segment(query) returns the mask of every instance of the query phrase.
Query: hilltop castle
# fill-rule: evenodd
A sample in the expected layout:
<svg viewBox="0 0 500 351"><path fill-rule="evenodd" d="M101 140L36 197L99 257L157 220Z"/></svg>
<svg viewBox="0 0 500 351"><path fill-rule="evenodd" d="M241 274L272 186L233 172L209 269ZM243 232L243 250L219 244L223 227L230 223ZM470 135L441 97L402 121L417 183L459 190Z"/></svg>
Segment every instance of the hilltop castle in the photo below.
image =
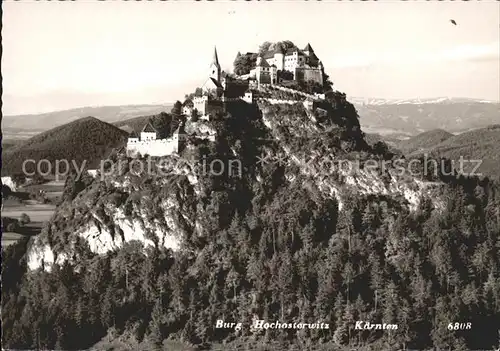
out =
<svg viewBox="0 0 500 351"><path fill-rule="evenodd" d="M281 46L277 45L275 49L263 54L257 55L256 67L250 71L249 77L254 78L260 83L276 84L278 81L278 72L289 72L293 74L293 81L306 81L311 80L323 85L323 65L314 52L309 42L304 49L300 51L297 47L291 48L284 52ZM256 55L253 53L248 53L245 55Z"/></svg>
<svg viewBox="0 0 500 351"><path fill-rule="evenodd" d="M200 119L209 120L214 114L225 111L226 104L235 101L243 101L252 105L256 100L265 100L272 104L286 103L291 104L301 102L297 100L281 100L261 96L262 90L271 85L276 89L303 96L307 100L301 101L308 110L314 110L315 101L324 99L324 94L310 94L289 88L280 85L286 81L291 82L313 81L323 86L324 75L322 63L315 54L309 43L303 50L293 47L284 52L278 44L275 49L258 55L255 63L255 67L251 69L250 73L242 76L230 75L222 71L216 48L209 66L208 76L201 88L201 96L196 96L184 102L182 112L189 117L193 117L195 110ZM158 139L159 132L148 121L140 133L140 137L133 133L129 137L127 144L127 155L132 156L142 155L157 156L163 156L178 153L183 146L187 136L184 131L184 124L180 125L170 138L164 139ZM192 135L196 138L215 141L216 131L207 135ZM247 55L257 55L253 53L247 53Z"/></svg>
<svg viewBox="0 0 500 351"><path fill-rule="evenodd" d="M192 101L186 101L183 108L183 114L190 116L195 108L201 119L209 119L210 115L224 109L224 103L236 100L242 100L248 103L253 103L255 98L254 92L251 88L258 88L262 85L269 84L274 85L286 82L297 82L312 81L322 85L324 81L324 68L309 42L303 50L294 47L287 49L285 53L280 45L276 45L275 49L260 54L252 53L246 53L245 55L257 57L254 67L245 75L229 75L221 70L216 47L209 67L208 77L202 86L202 96L195 96Z"/></svg>

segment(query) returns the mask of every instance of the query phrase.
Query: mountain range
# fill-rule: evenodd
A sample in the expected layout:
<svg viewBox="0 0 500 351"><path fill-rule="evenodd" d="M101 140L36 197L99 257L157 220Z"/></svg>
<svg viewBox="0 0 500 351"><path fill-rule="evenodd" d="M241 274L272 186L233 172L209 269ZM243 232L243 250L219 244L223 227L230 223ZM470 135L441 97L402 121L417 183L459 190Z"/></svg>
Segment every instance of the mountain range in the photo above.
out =
<svg viewBox="0 0 500 351"><path fill-rule="evenodd" d="M360 122L364 131L403 138L412 136L435 129L443 129L451 133L459 133L500 123L500 103L471 99L452 99L440 98L425 100L395 100L391 101L379 100L358 101L355 105L360 116Z"/></svg>
<svg viewBox="0 0 500 351"><path fill-rule="evenodd" d="M377 133L391 138L404 139L428 131L439 128L443 129L451 133L459 133L500 123L500 103L484 100L460 98L445 98L400 100L375 99L352 98L354 104L360 116L360 123L365 133ZM87 107L41 114L8 116L3 117L2 126L4 138L13 138L26 139L37 133L86 116L94 116L105 122L113 123L136 117L157 114L161 112L170 112L173 104L163 105L138 105Z"/></svg>
<svg viewBox="0 0 500 351"><path fill-rule="evenodd" d="M163 112L170 112L173 105L173 104L149 105L135 105L105 106L85 107L39 114L15 115L7 116L3 116L2 123L3 139L25 139L30 137L37 133L74 121L83 117L93 116L104 122L111 123L142 116L157 114Z"/></svg>

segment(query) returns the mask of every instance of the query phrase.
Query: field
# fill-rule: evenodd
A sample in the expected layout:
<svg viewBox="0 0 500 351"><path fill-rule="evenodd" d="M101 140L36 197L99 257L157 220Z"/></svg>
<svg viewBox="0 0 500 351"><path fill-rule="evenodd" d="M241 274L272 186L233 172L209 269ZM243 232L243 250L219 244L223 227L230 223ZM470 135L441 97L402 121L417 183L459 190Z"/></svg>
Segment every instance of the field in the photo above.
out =
<svg viewBox="0 0 500 351"><path fill-rule="evenodd" d="M30 223L24 225L16 232L3 232L1 242L2 247L11 245L24 236L31 236L39 234L43 227L50 219L62 194L64 185L64 181L60 181L53 180L47 183L39 185L30 185L25 187L21 187L18 192L13 193L3 201L2 216L18 220L24 212L30 219ZM41 191L44 191L44 196L49 202L43 203L38 199L31 198L30 194L36 194Z"/></svg>
<svg viewBox="0 0 500 351"><path fill-rule="evenodd" d="M12 244L13 244L23 237L24 235L12 232L3 232L2 235L1 241L1 245L2 247L6 247Z"/></svg>

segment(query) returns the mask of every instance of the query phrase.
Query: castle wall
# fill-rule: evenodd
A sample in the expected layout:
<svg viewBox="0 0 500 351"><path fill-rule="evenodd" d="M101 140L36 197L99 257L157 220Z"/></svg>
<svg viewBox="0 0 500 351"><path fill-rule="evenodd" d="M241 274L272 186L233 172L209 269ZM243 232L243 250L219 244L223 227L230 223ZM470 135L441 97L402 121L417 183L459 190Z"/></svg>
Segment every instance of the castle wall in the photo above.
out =
<svg viewBox="0 0 500 351"><path fill-rule="evenodd" d="M273 105L278 104L286 104L290 105L302 103L301 101L295 100L285 100L269 98L259 98L258 101L263 102L261 101L265 101Z"/></svg>
<svg viewBox="0 0 500 351"><path fill-rule="evenodd" d="M178 152L178 140L173 138L168 139L148 140L149 141L127 142L127 156L135 157L140 155L142 156L146 155L153 156L163 156Z"/></svg>
<svg viewBox="0 0 500 351"><path fill-rule="evenodd" d="M309 98L313 100L320 100L325 99L325 94L319 94L315 93L314 95L306 93L305 92L277 85L272 86L268 84L263 84L262 87L266 87L267 88L271 87L275 89L291 93L293 93Z"/></svg>
<svg viewBox="0 0 500 351"><path fill-rule="evenodd" d="M140 140L155 140L157 136L156 133L157 132L141 132Z"/></svg>
<svg viewBox="0 0 500 351"><path fill-rule="evenodd" d="M227 81L226 86L225 97L228 98L234 98L238 97L243 96L245 92L248 88L249 86L249 82L247 81L237 80Z"/></svg>
<svg viewBox="0 0 500 351"><path fill-rule="evenodd" d="M260 84L270 84L271 82L271 77L269 73L267 72L260 72L260 75L257 76L257 79Z"/></svg>
<svg viewBox="0 0 500 351"><path fill-rule="evenodd" d="M320 84L323 84L323 79L322 70L318 68L311 68L297 67L295 70L295 80L300 81L306 81L311 80L316 82Z"/></svg>

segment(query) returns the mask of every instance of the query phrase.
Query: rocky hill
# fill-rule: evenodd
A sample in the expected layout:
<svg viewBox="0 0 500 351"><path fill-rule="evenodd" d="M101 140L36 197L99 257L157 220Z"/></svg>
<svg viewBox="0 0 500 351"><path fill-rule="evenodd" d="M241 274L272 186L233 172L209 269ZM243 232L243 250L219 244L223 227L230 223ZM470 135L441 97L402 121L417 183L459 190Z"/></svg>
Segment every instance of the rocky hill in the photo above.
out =
<svg viewBox="0 0 500 351"><path fill-rule="evenodd" d="M2 287L4 344L11 348L29 349L41 344L44 348L87 348L105 338L145 341L159 349L166 338L201 347L222 343L229 349L261 349L272 340L276 350L304 350L428 348L475 349L492 347L498 340L494 322L500 315L500 280L495 269L498 259L499 207L498 186L489 180L441 174L422 174L423 164L411 164L391 153L383 143L367 144L354 106L337 91L320 105L326 113L316 115L301 103L291 105L235 102L227 105L227 111L209 122L191 122L188 130L214 129L218 136L215 143L190 137L181 155L133 161L119 154L104 175L68 178L62 202L49 224L37 238L10 248L3 257L10 265L5 275L15 277ZM250 327L256 318L270 322L311 323L312 327L259 330ZM397 331L355 329L356 320L396 325ZM466 333L452 332L442 326L464 319L476 327ZM216 320L244 323L242 329L216 329ZM140 169L140 161L152 165Z"/></svg>

